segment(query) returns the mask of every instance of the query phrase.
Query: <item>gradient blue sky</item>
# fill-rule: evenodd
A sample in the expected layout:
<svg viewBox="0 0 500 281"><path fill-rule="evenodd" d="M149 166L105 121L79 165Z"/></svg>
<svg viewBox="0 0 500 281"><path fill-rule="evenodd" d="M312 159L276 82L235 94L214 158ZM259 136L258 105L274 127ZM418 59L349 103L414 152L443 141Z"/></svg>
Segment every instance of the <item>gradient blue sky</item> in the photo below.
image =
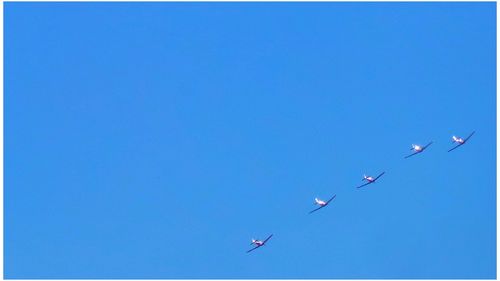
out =
<svg viewBox="0 0 500 281"><path fill-rule="evenodd" d="M4 3L5 130L4 245L5 278L376 278L496 278L496 3L14 3ZM475 129L476 133L466 145L448 154L453 134L465 136ZM375 174L387 171L377 184L356 190L363 173ZM314 197L327 198L337 193L334 203L310 216ZM424 153L404 160L412 144L431 141L435 143ZM251 238L263 238L273 232L269 245L246 255Z"/></svg>

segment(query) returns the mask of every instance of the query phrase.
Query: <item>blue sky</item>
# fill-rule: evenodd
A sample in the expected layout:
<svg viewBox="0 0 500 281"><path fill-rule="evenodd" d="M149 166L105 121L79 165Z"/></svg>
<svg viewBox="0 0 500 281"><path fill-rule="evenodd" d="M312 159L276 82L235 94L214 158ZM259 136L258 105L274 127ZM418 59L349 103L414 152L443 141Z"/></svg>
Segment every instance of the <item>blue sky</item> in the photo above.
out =
<svg viewBox="0 0 500 281"><path fill-rule="evenodd" d="M496 3L13 3L4 4L5 135L4 238L4 278L268 278L496 278ZM465 146L447 154L453 134L465 136L475 129L476 133ZM328 207L309 216L314 197L326 198L338 194ZM264 238L273 232L274 236L265 247L246 255L251 238ZM356 190L363 174L375 174L387 171L378 183ZM435 141L426 152L405 160L412 143L423 143Z"/></svg>

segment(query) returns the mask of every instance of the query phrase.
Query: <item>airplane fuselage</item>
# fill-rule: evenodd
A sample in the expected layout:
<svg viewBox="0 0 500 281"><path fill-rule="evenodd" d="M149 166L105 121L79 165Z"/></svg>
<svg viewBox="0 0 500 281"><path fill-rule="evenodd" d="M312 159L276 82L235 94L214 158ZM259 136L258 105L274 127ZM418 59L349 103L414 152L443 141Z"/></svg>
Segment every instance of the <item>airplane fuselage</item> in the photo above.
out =
<svg viewBox="0 0 500 281"><path fill-rule="evenodd" d="M413 145L413 149L418 152L421 152L423 149L423 147L418 145Z"/></svg>
<svg viewBox="0 0 500 281"><path fill-rule="evenodd" d="M317 199L315 199L315 202L317 205L324 206L327 204L325 201Z"/></svg>
<svg viewBox="0 0 500 281"><path fill-rule="evenodd" d="M257 240L253 241L252 242L252 243L258 246L262 246L264 244L263 241Z"/></svg>

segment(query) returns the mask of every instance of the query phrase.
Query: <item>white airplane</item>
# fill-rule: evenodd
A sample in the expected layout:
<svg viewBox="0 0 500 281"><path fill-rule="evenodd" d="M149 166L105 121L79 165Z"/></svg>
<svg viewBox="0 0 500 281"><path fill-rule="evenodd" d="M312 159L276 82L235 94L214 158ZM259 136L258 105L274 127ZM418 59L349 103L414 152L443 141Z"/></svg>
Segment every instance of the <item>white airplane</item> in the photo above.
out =
<svg viewBox="0 0 500 281"><path fill-rule="evenodd" d="M357 187L357 188L361 188L362 187L373 183L379 178L386 173L385 172L385 171L383 172L376 177L375 178L371 176L369 176L363 175L363 177L362 181L367 181L366 183L362 185Z"/></svg>
<svg viewBox="0 0 500 281"><path fill-rule="evenodd" d="M434 142L431 142L429 143L428 144L424 146L412 144L412 146L411 150L415 151L415 152L405 157L406 158L408 158L414 155L422 152L429 146Z"/></svg>
<svg viewBox="0 0 500 281"><path fill-rule="evenodd" d="M476 132L474 130L468 137L464 139L460 137L452 136L452 142L457 144L456 146L449 150L447 151L449 152L457 148L466 143L469 138Z"/></svg>
<svg viewBox="0 0 500 281"><path fill-rule="evenodd" d="M315 198L315 204L319 205L320 207L317 208L309 212L309 214L310 214L328 205L336 196L335 194L334 196L327 201L326 202L317 198Z"/></svg>
<svg viewBox="0 0 500 281"><path fill-rule="evenodd" d="M248 253L260 247L265 245L265 244L273 235L272 233L270 236L263 241L262 240L254 239L250 240L252 241L250 245L255 245L257 246L247 251L247 253Z"/></svg>

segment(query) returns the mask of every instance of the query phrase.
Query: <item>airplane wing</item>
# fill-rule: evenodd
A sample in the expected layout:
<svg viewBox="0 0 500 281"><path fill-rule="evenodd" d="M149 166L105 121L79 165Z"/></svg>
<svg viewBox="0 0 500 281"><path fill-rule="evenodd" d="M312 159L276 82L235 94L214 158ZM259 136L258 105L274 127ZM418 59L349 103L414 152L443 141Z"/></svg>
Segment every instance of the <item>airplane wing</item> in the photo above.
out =
<svg viewBox="0 0 500 281"><path fill-rule="evenodd" d="M263 245L264 244L274 235L272 233L270 236L263 241Z"/></svg>
<svg viewBox="0 0 500 281"><path fill-rule="evenodd" d="M426 148L432 144L433 142L432 141L429 143L425 146L424 146L422 150L426 149Z"/></svg>
<svg viewBox="0 0 500 281"><path fill-rule="evenodd" d="M248 253L262 246L257 246L247 251L247 253Z"/></svg>
<svg viewBox="0 0 500 281"><path fill-rule="evenodd" d="M450 152L455 149L463 145L464 144L458 144L458 145L447 151Z"/></svg>
<svg viewBox="0 0 500 281"><path fill-rule="evenodd" d="M368 182L362 185L357 187L358 188L360 188L370 184L374 182Z"/></svg>
<svg viewBox="0 0 500 281"><path fill-rule="evenodd" d="M335 195L325 203L327 204L331 201L337 196Z"/></svg>
<svg viewBox="0 0 500 281"><path fill-rule="evenodd" d="M309 214L310 214L324 207L325 206L327 206L325 205L323 206L321 206L309 212Z"/></svg>
<svg viewBox="0 0 500 281"><path fill-rule="evenodd" d="M423 152L421 151L418 151L414 152L415 153L409 155L403 158L408 158L414 155Z"/></svg>
<svg viewBox="0 0 500 281"><path fill-rule="evenodd" d="M464 141L464 144L475 132L474 130Z"/></svg>
<svg viewBox="0 0 500 281"><path fill-rule="evenodd" d="M383 175L385 174L385 171L383 172L374 179L374 181L375 181Z"/></svg>

